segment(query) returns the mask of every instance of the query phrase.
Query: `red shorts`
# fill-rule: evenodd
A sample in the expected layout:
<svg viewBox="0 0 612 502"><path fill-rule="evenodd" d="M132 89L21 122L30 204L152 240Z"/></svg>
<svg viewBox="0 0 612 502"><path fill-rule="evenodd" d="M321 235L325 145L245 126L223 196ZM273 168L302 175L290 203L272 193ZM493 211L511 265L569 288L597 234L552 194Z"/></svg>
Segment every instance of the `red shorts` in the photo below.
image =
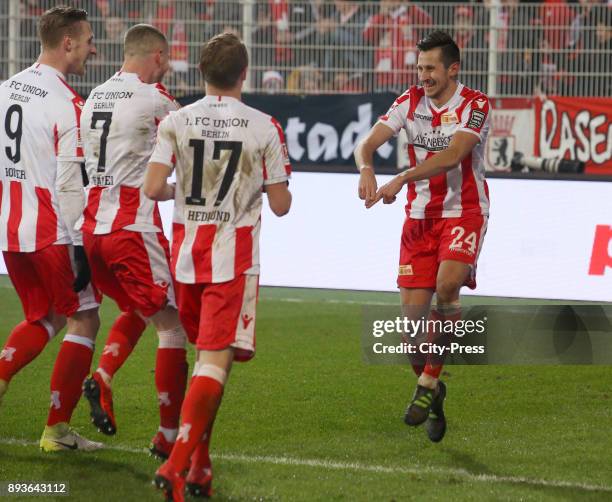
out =
<svg viewBox="0 0 612 502"><path fill-rule="evenodd" d="M150 232L143 233L125 230L119 230L109 234L99 235L83 233L84 244L91 270L93 283L102 293L115 300L121 310L125 312L137 311L148 318L163 309L166 305L175 306L173 281L169 269L169 250L168 241L162 233Z"/></svg>
<svg viewBox="0 0 612 502"><path fill-rule="evenodd" d="M255 323L259 276L242 274L234 279L223 283L193 284L177 283L177 295L180 318L189 339L200 350L221 350L230 347L235 348L235 361L248 361L255 355Z"/></svg>
<svg viewBox="0 0 612 502"><path fill-rule="evenodd" d="M473 290L476 286L475 273L477 260L482 246L487 227L488 217L480 215L473 215L457 218L441 218L419 219L406 218L403 228L401 242L399 267L397 283L399 287L412 288L428 288L435 289L438 270L440 263L445 260L454 260L470 264L472 272L464 284Z"/></svg>
<svg viewBox="0 0 612 502"><path fill-rule="evenodd" d="M73 291L73 283L75 279L73 264L72 245L52 245L38 251L30 252L2 252L10 278L21 301L23 310L27 321L34 322L44 318L52 311L70 317L76 312L97 308L101 299L99 293L90 285L78 294Z"/></svg>

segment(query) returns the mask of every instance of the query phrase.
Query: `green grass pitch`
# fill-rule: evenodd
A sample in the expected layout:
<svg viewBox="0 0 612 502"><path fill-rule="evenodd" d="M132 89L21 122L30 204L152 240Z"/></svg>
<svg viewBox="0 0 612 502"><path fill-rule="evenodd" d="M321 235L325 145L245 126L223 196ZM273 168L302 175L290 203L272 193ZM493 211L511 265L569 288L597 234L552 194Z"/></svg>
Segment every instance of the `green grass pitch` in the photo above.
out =
<svg viewBox="0 0 612 502"><path fill-rule="evenodd" d="M257 324L258 355L252 362L234 367L215 428L212 447L216 500L596 500L612 500L612 412L610 367L582 367L452 366L447 369L449 430L442 444L430 444L423 428L411 429L402 424L402 414L413 390L414 378L407 367L365 365L360 350L361 302L397 302L397 295L388 294L261 288ZM36 447L47 414L49 377L61 336L54 339L43 354L14 379L0 409L0 481L70 482L70 500L95 501L142 501L162 499L150 483L158 462L144 452L158 425L153 373L156 337L150 328L114 382L118 434L111 439L101 435L89 424L87 405L82 400L73 416L73 425L88 438L105 441L108 449L91 454L76 452L44 454ZM6 279L0 279L0 344L4 342L11 328L22 319L21 305ZM94 364L98 357L117 309L107 300L101 310L102 323Z"/></svg>

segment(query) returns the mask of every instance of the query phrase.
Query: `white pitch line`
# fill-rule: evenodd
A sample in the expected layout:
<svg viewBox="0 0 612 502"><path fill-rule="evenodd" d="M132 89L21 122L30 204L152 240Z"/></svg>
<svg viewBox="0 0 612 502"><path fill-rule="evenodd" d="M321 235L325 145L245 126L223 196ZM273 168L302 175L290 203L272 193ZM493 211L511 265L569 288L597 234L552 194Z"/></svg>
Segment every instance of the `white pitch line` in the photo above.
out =
<svg viewBox="0 0 612 502"><path fill-rule="evenodd" d="M258 464L263 463L278 465L306 467L335 470L366 472L405 475L421 475L425 474L442 475L452 475L469 481L491 483L504 483L553 488L562 488L579 490L591 492L605 492L612 493L612 486L581 483L514 476L508 476L482 473L478 474L462 469L429 466L411 467L373 465L350 462L343 462L321 459L307 459L283 456L269 456L249 455L230 453L213 454L212 458L230 462ZM105 445L104 449L139 454L149 454L148 449L131 447L124 445ZM12 438L0 438L0 444L23 446L38 446L38 442Z"/></svg>
<svg viewBox="0 0 612 502"><path fill-rule="evenodd" d="M318 303L341 304L350 304L384 306L395 306L400 307L399 301L397 302L390 302L349 300L327 299L315 299L293 298L261 298L260 301L275 301L293 303Z"/></svg>

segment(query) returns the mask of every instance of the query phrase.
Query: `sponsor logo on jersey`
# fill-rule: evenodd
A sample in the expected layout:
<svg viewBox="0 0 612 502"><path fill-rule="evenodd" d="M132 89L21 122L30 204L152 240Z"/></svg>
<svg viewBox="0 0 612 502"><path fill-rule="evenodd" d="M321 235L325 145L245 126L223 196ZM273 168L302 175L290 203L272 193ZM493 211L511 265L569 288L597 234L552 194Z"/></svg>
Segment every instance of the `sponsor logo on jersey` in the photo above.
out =
<svg viewBox="0 0 612 502"><path fill-rule="evenodd" d="M423 148L429 151L439 151L443 150L447 148L450 142L451 137L442 135L426 135L421 133L417 135L413 143L415 147Z"/></svg>
<svg viewBox="0 0 612 502"><path fill-rule="evenodd" d="M430 115L425 115L418 113L415 112L413 116L419 119L428 121L432 121L433 117Z"/></svg>
<svg viewBox="0 0 612 502"><path fill-rule="evenodd" d="M486 103L486 100L482 99L479 99L475 101L476 104L479 109L482 109Z"/></svg>
<svg viewBox="0 0 612 502"><path fill-rule="evenodd" d="M456 113L446 113L441 116L441 123L444 124L454 124L459 122Z"/></svg>
<svg viewBox="0 0 612 502"><path fill-rule="evenodd" d="M480 129L482 126L486 117L485 113L479 110L474 109L471 112L467 125L468 128L476 129Z"/></svg>
<svg viewBox="0 0 612 502"><path fill-rule="evenodd" d="M413 270L413 268L411 264L406 264L408 265L400 265L399 268L398 275L403 276L409 276L414 275Z"/></svg>

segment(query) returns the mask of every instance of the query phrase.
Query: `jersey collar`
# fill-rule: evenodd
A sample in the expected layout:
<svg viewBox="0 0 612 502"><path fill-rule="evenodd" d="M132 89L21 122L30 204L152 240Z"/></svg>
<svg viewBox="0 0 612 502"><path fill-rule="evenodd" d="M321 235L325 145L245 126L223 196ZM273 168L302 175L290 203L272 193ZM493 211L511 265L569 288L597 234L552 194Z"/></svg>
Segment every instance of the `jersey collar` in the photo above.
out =
<svg viewBox="0 0 612 502"><path fill-rule="evenodd" d="M236 98L228 96L211 95L207 95L202 99L208 102L219 102L226 101L224 102L233 101L238 101Z"/></svg>
<svg viewBox="0 0 612 502"><path fill-rule="evenodd" d="M53 67L45 64L39 63L34 63L32 66L33 68L43 72L49 73L53 73L61 78L65 81L66 81L67 77L60 71Z"/></svg>
<svg viewBox="0 0 612 502"><path fill-rule="evenodd" d="M438 113L446 110L450 108L460 95L463 90L464 86L463 84L457 81L457 87L455 92L451 98L444 104L440 107L438 107L427 97L427 103L430 108L434 111Z"/></svg>

